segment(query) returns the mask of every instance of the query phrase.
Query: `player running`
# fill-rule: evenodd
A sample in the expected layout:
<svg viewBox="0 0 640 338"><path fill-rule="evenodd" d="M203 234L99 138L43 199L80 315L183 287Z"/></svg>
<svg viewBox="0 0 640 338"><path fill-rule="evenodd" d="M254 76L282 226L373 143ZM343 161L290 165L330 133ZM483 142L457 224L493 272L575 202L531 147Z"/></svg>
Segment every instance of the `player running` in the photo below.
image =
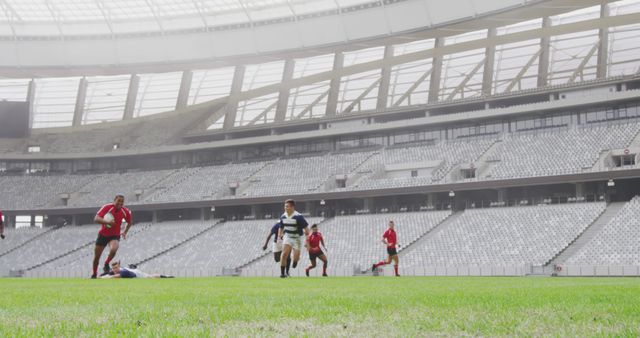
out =
<svg viewBox="0 0 640 338"><path fill-rule="evenodd" d="M292 267L296 269L300 256L300 252L302 245L302 235L309 236L309 231L308 224L304 217L295 210L295 202L290 199L285 201L284 207L285 211L280 218L280 227L278 237L283 239L283 243L284 245L280 263L281 265L281 278L287 277L285 271L291 251L293 250L293 262Z"/></svg>
<svg viewBox="0 0 640 338"><path fill-rule="evenodd" d="M120 266L120 262L112 262L111 265L112 270L109 274L101 276L101 278L174 278L174 276L157 274L148 274L136 268L131 267L127 268Z"/></svg>
<svg viewBox="0 0 640 338"><path fill-rule="evenodd" d="M107 244L110 249L108 256L105 262L103 271L106 275L109 271L109 264L116 254L119 247L119 242L120 238L125 239L128 232L132 224L132 218L130 210L124 206L124 195L116 195L113 203L109 203L105 205L99 210L93 221L102 225L97 238L95 247L92 273L91 278L94 279L96 278L100 257ZM127 224L124 230L121 234L121 227L123 223Z"/></svg>
<svg viewBox="0 0 640 338"><path fill-rule="evenodd" d="M382 239L382 243L387 244L387 249L388 257L386 261L381 261L372 265L372 271L374 271L380 266L388 264L392 261L394 262L394 268L395 276L398 277L400 276L398 272L398 256L396 247L400 246L397 242L397 235L394 229L395 225L393 220L390 220L388 224L388 228L383 234Z"/></svg>
<svg viewBox="0 0 640 338"><path fill-rule="evenodd" d="M310 265L305 269L305 273L308 278L309 276L309 271L316 267L316 258L319 258L323 263L323 270L322 277L327 277L328 276L326 272L328 263L327 259L320 246L321 244L326 250L326 246L322 234L318 230L318 225L314 223L311 227L311 234L308 236L306 244L309 252Z"/></svg>
<svg viewBox="0 0 640 338"><path fill-rule="evenodd" d="M274 255L274 259L276 263L280 263L281 256L283 249L282 238L281 240L278 236L280 226L279 222L273 225L270 231L262 248L264 250L266 250L269 242L272 236L274 237L272 244L272 251ZM289 275L289 273L291 262L291 256L289 254L286 269L286 275Z"/></svg>

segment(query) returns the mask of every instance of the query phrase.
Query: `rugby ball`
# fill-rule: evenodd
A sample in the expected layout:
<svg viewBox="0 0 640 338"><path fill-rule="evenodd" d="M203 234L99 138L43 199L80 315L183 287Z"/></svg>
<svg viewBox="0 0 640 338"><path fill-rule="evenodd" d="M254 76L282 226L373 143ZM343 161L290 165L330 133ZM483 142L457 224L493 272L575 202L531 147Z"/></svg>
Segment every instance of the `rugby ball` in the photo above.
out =
<svg viewBox="0 0 640 338"><path fill-rule="evenodd" d="M111 222L115 219L113 215L110 212L106 214L105 215L103 218L106 222ZM111 225L107 224L103 224L108 228L111 228Z"/></svg>

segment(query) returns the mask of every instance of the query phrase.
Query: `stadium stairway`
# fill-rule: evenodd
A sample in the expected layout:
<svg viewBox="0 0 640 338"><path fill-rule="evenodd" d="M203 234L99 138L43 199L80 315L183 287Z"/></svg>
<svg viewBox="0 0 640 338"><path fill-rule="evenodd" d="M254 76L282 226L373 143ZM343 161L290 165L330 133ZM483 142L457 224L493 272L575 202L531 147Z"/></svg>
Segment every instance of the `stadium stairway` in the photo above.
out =
<svg viewBox="0 0 640 338"><path fill-rule="evenodd" d="M159 179L148 187L148 191L143 191L144 196L140 196L140 201L144 201L147 197L150 197L156 194L166 191L167 187L162 186L162 184L165 180L179 172L179 169L176 169L172 171L167 175Z"/></svg>
<svg viewBox="0 0 640 338"><path fill-rule="evenodd" d="M438 233L444 229L462 214L462 212L456 212L451 214L444 219L434 227L423 234L419 237L412 241L408 243L402 243L401 239L398 241L403 245L398 251L399 258L401 258L409 252L415 248L423 245L432 238ZM362 271L362 275L370 275L373 273L370 268L369 269Z"/></svg>
<svg viewBox="0 0 640 338"><path fill-rule="evenodd" d="M497 148L498 150L500 144L504 142L502 139L498 139L490 145L475 161L476 163L476 178L485 178L485 173L490 172L491 167L493 167L497 161L499 163L499 155L496 154Z"/></svg>
<svg viewBox="0 0 640 338"><path fill-rule="evenodd" d="M156 196L162 195L166 191L168 191L179 185L187 179L203 170L202 167L200 167L190 175L182 177L181 179L177 181L172 184L165 184L165 182L169 180L172 176L176 175L182 170L180 169L174 170L168 175L164 177L157 182L153 186L153 191L146 195L146 197L142 200L153 201Z"/></svg>
<svg viewBox="0 0 640 338"><path fill-rule="evenodd" d="M59 225L61 226L56 226L49 229L48 230L36 235L17 245L1 253L0 252L0 257L1 257L21 248L30 243L50 233L63 227L65 225Z"/></svg>
<svg viewBox="0 0 640 338"><path fill-rule="evenodd" d="M456 220L459 216L463 214L463 211L459 211L453 213L448 216L434 227L412 242L404 245L398 252L400 258L410 252L415 248L425 245L429 241L437 234L445 229ZM398 241L402 244L401 240Z"/></svg>
<svg viewBox="0 0 640 338"><path fill-rule="evenodd" d="M244 181L240 182L239 187L237 187L235 194L235 196L242 196L249 187L256 181L255 177L266 168L272 165L274 165L274 161L267 161L265 162L264 162L263 166L258 169L249 176Z"/></svg>
<svg viewBox="0 0 640 338"><path fill-rule="evenodd" d="M545 266L553 266L564 263L568 259L577 252L597 234L601 231L606 224L616 215L625 204L627 202L615 202L608 205L607 207L597 219L596 219L579 234L574 240L567 244L567 246L548 262Z"/></svg>
<svg viewBox="0 0 640 338"><path fill-rule="evenodd" d="M197 233L173 245L172 246L154 254L135 263L135 265L141 265L152 260L164 255L181 246L191 241L205 233L215 228L221 224L225 222L221 219L217 219L212 225Z"/></svg>

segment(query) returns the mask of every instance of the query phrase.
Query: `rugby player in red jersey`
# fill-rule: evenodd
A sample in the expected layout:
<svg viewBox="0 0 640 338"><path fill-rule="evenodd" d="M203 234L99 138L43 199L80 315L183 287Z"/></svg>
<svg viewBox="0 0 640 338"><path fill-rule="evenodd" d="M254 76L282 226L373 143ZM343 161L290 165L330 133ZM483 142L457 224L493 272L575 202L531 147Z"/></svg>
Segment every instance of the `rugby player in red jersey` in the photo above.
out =
<svg viewBox="0 0 640 338"><path fill-rule="evenodd" d="M388 257L386 261L381 261L372 265L372 271L374 271L380 266L388 264L392 261L394 262L394 268L395 276L399 277L398 268L398 256L396 247L400 247L397 241L397 235L394 229L395 225L393 220L390 220L388 224L388 229L384 233L382 237L382 242L387 245L387 249Z"/></svg>
<svg viewBox="0 0 640 338"><path fill-rule="evenodd" d="M132 218L130 210L124 206L124 195L116 195L113 202L105 205L99 210L93 221L102 225L97 238L95 247L92 273L91 278L96 278L100 257L107 244L110 249L108 256L105 262L103 271L105 274L109 272L109 264L116 254L119 247L119 242L120 238L125 239L128 232L132 224ZM126 227L121 234L121 225L126 221Z"/></svg>
<svg viewBox="0 0 640 338"><path fill-rule="evenodd" d="M309 271L316 267L316 259L319 258L323 263L323 271L322 276L326 277L327 275L326 271L328 262L327 259L320 246L321 245L326 248L322 234L318 231L318 227L316 223L311 226L311 234L308 236L306 244L309 252L310 264L305 270L306 277L309 277Z"/></svg>

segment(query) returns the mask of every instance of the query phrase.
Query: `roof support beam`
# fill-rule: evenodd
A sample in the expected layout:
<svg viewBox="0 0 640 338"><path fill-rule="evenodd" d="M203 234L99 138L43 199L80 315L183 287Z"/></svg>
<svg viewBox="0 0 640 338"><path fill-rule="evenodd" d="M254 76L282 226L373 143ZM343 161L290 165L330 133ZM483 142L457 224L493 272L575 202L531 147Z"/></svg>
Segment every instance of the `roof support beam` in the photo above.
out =
<svg viewBox="0 0 640 338"><path fill-rule="evenodd" d="M464 98L464 88L471 79L480 69L480 68L484 66L485 62L486 56L485 59L481 60L465 77L461 83L449 94L446 100L452 100L458 93L462 93L462 94Z"/></svg>
<svg viewBox="0 0 640 338"><path fill-rule="evenodd" d="M78 87L73 118L72 122L72 126L78 126L82 125L83 120L85 111L84 110L86 100L88 84L86 77L80 79Z"/></svg>
<svg viewBox="0 0 640 338"><path fill-rule="evenodd" d="M250 126L256 124L256 122L266 117L270 111L277 107L278 103L277 99L275 102L270 105L265 109L257 116L250 121L247 125L248 126Z"/></svg>
<svg viewBox="0 0 640 338"><path fill-rule="evenodd" d="M176 105L176 110L184 108L188 105L188 102L193 75L193 71L187 70L188 71L183 71L179 90Z"/></svg>
<svg viewBox="0 0 640 338"><path fill-rule="evenodd" d="M574 71L568 81L568 83L574 83L576 79L579 75L582 76L586 65L591 59L597 51L600 44L598 40L592 47L587 54L582 60L578 66Z"/></svg>
<svg viewBox="0 0 640 338"><path fill-rule="evenodd" d="M543 49L539 49L528 61L518 73L511 81L507 86L504 92L511 92L515 86L519 84L522 79L524 75L531 67L535 61L539 59Z"/></svg>
<svg viewBox="0 0 640 338"><path fill-rule="evenodd" d="M331 77L330 86L327 103L326 110L326 116L335 116L337 109L337 103L338 97L340 90L340 84L342 75L340 71L343 69L344 59L344 54L341 52L336 52L334 57L334 61L333 68L331 72L332 76Z"/></svg>
<svg viewBox="0 0 640 338"><path fill-rule="evenodd" d="M31 131L33 126L34 118L34 107L35 101L36 87L36 83L33 79L29 82L27 91L26 100L28 102L29 120L29 126L28 130L30 134Z"/></svg>
<svg viewBox="0 0 640 338"><path fill-rule="evenodd" d="M488 96L492 94L493 80L494 73L495 53L495 45L496 27L488 28L488 39L489 43L485 51L485 59L483 71L482 94Z"/></svg>
<svg viewBox="0 0 640 338"><path fill-rule="evenodd" d="M599 28L599 42L597 58L597 63L596 78L605 78L607 75L607 71L609 60L608 61L609 51L609 28ZM601 6L600 17L603 18L609 17L609 8L608 4L604 3Z"/></svg>
<svg viewBox="0 0 640 338"><path fill-rule="evenodd" d="M439 95L441 76L442 73L443 57L440 53L433 56L431 77L430 81L430 85L428 97L428 102L431 103L439 101ZM434 49L441 49L444 45L444 38L440 37L435 39Z"/></svg>
<svg viewBox="0 0 640 338"><path fill-rule="evenodd" d="M124 109L123 120L128 120L133 118L134 111L138 93L140 78L138 74L132 74L130 80L127 96Z"/></svg>
<svg viewBox="0 0 640 338"><path fill-rule="evenodd" d="M537 86L540 87L546 86L548 82L548 76L550 60L550 36L546 34L543 34L540 39L540 46L541 50L539 58L538 71ZM548 16L543 18L541 32L543 33L547 32L551 26L551 20Z"/></svg>
<svg viewBox="0 0 640 338"><path fill-rule="evenodd" d="M380 85L378 88L378 93L376 107L378 110L382 110L386 108L388 101L391 72L392 66L385 62L381 70L381 78ZM384 62L394 57L394 49L393 45L386 45L384 52Z"/></svg>
<svg viewBox="0 0 640 338"><path fill-rule="evenodd" d="M370 86L353 101L347 107L342 113L341 111L342 114L349 113L354 109L356 105L360 104L363 99L377 86L381 83L381 78L378 78L377 80L373 82Z"/></svg>
<svg viewBox="0 0 640 338"><path fill-rule="evenodd" d="M289 100L290 92L290 88L280 88L276 109L275 120L276 123L281 123L285 121L287 108ZM285 61L283 73L282 78L282 83L286 83L290 81L293 77L295 66L295 59L287 59Z"/></svg>
<svg viewBox="0 0 640 338"><path fill-rule="evenodd" d="M241 92L244 78L245 70L245 65L236 66L232 83L231 90L228 103L225 107L226 112L225 117L223 128L226 129L230 129L234 127L235 123L239 99L238 94ZM204 126L205 130L216 121L207 120Z"/></svg>
<svg viewBox="0 0 640 338"><path fill-rule="evenodd" d="M294 118L296 120L301 118L307 114L307 113L312 112L313 107L323 100L329 93L330 89L329 89L323 93L319 96L303 110Z"/></svg>
<svg viewBox="0 0 640 338"><path fill-rule="evenodd" d="M433 70L433 67L426 72L418 78L404 94L393 104L393 107L398 107L405 100L416 90L419 85L423 83L426 79L426 78L430 76Z"/></svg>

